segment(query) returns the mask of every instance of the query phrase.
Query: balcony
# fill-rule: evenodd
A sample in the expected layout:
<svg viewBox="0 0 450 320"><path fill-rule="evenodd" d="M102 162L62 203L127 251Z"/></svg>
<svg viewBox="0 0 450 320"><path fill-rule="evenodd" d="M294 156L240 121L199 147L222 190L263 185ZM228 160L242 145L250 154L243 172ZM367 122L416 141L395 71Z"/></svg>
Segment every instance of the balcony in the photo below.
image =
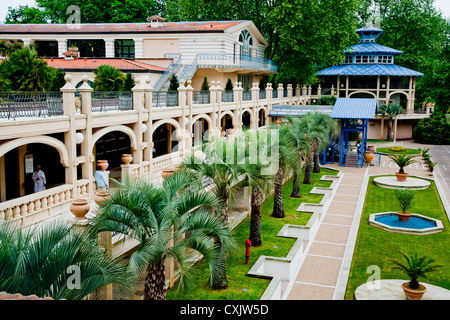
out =
<svg viewBox="0 0 450 320"><path fill-rule="evenodd" d="M203 68L234 69L239 70L243 70L247 69L249 70L264 71L270 73L278 72L278 65L270 59L261 58L237 54L199 54L198 56L197 63L198 67ZM227 70L228 72L231 70Z"/></svg>

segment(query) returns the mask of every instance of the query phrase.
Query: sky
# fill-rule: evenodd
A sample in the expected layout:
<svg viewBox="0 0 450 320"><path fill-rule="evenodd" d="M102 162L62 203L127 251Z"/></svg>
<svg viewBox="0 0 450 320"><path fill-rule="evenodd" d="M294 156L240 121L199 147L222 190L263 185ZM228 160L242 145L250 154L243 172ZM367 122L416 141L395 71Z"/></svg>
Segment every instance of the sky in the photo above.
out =
<svg viewBox="0 0 450 320"><path fill-rule="evenodd" d="M0 23L3 23L7 13L8 9L9 6L13 7L17 7L20 5L28 5L32 6L35 4L35 0L1 0L0 3ZM443 11L444 18L445 17L450 18L450 0L435 0L435 6L439 9Z"/></svg>

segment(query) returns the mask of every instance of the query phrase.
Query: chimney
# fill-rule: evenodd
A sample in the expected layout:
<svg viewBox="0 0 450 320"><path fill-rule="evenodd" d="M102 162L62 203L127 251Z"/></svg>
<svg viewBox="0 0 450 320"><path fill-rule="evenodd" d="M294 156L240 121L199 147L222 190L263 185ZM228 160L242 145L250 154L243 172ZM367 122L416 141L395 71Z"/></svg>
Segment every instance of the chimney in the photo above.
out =
<svg viewBox="0 0 450 320"><path fill-rule="evenodd" d="M164 24L161 23L165 21L165 19L159 16L155 15L154 15L150 17L149 16L150 24L151 28L155 28L160 27Z"/></svg>

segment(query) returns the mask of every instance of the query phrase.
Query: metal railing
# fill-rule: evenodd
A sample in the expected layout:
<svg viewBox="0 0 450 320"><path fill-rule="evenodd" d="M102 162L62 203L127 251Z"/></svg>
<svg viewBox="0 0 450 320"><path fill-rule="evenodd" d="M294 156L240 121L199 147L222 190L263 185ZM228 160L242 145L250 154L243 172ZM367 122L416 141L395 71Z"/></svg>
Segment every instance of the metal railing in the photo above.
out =
<svg viewBox="0 0 450 320"><path fill-rule="evenodd" d="M178 104L178 91L153 91L152 98L152 106L155 107L170 107L177 106Z"/></svg>
<svg viewBox="0 0 450 320"><path fill-rule="evenodd" d="M210 92L208 91L193 91L193 104L209 104L210 102Z"/></svg>
<svg viewBox="0 0 450 320"><path fill-rule="evenodd" d="M158 80L156 84L154 86L154 91L159 91L168 80L170 76L176 74L180 68L181 66L181 59L182 55L178 53L166 53L163 58L169 58L173 59L174 63L170 64Z"/></svg>
<svg viewBox="0 0 450 320"><path fill-rule="evenodd" d="M232 91L223 91L222 94L222 102L233 102L234 100L234 92Z"/></svg>
<svg viewBox="0 0 450 320"><path fill-rule="evenodd" d="M266 91L264 90L260 90L259 93L259 99L266 99Z"/></svg>
<svg viewBox="0 0 450 320"><path fill-rule="evenodd" d="M251 91L243 91L242 94L242 100L244 101L248 101L252 100L252 96Z"/></svg>
<svg viewBox="0 0 450 320"><path fill-rule="evenodd" d="M36 117L42 117L59 115L63 115L63 111L62 94L58 90L57 92L0 92L0 118L9 118Z"/></svg>
<svg viewBox="0 0 450 320"><path fill-rule="evenodd" d="M278 98L278 90L273 90L272 93L272 98Z"/></svg>
<svg viewBox="0 0 450 320"><path fill-rule="evenodd" d="M131 91L93 91L91 98L91 108L92 112L105 112L110 111L133 110L133 99Z"/></svg>

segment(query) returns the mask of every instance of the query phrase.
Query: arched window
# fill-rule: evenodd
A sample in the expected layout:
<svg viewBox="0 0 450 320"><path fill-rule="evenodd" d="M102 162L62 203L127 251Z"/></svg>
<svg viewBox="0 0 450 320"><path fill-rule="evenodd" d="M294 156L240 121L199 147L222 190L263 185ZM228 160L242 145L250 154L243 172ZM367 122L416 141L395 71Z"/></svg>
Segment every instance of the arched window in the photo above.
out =
<svg viewBox="0 0 450 320"><path fill-rule="evenodd" d="M239 41L241 44L240 50L240 54L246 56L252 56L252 53L253 39L249 32L250 31L244 30L240 33L239 37Z"/></svg>

